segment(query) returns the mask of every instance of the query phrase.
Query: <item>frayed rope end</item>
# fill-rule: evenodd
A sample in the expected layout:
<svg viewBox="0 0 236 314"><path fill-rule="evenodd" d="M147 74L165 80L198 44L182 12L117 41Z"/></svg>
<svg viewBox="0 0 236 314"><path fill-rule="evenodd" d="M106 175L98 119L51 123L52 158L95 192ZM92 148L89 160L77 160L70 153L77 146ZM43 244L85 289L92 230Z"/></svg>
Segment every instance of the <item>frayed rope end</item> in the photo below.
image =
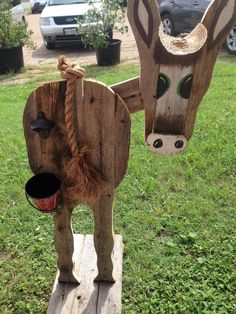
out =
<svg viewBox="0 0 236 314"><path fill-rule="evenodd" d="M101 174L89 163L88 158L89 148L83 147L79 152L79 154L73 157L65 167L65 178L63 184L63 190L64 198L69 200L73 202L94 202L100 197L103 190L105 186L106 181L103 175Z"/></svg>

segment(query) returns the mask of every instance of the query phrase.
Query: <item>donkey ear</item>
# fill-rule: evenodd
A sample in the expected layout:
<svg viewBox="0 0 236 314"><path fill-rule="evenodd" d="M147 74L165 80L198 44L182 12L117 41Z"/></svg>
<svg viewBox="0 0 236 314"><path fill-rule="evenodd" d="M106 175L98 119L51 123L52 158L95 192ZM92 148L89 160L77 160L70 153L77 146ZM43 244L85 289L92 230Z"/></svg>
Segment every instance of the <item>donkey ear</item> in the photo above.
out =
<svg viewBox="0 0 236 314"><path fill-rule="evenodd" d="M236 0L214 0L209 6L206 11L202 19L202 23L208 31L208 49L210 49L214 46L220 44L221 46L225 38L236 21Z"/></svg>
<svg viewBox="0 0 236 314"><path fill-rule="evenodd" d="M159 32L160 20L160 16L156 1L142 0L128 0L128 15L129 21L133 31L137 43L142 41L149 49L151 45L155 36Z"/></svg>

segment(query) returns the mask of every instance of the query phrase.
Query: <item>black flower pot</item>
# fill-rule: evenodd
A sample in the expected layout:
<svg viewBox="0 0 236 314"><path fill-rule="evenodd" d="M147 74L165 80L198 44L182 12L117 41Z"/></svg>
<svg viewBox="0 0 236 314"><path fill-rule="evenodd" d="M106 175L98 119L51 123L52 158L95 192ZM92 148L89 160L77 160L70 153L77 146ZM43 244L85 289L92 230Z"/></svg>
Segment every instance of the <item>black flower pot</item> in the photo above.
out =
<svg viewBox="0 0 236 314"><path fill-rule="evenodd" d="M97 64L101 66L107 66L114 65L120 63L120 54L121 44L121 40L115 39L110 39L109 44L107 48L97 48L96 50Z"/></svg>
<svg viewBox="0 0 236 314"><path fill-rule="evenodd" d="M6 48L0 48L0 74L5 74L9 72L10 71L19 71L24 65L23 55L23 51L22 46L18 46L20 47Z"/></svg>

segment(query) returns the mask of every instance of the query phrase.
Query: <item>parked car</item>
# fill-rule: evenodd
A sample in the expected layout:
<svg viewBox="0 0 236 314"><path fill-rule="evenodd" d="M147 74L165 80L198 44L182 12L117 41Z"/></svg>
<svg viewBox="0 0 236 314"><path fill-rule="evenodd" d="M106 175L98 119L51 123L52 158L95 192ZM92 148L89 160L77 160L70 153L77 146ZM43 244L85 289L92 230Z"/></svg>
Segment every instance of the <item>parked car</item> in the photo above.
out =
<svg viewBox="0 0 236 314"><path fill-rule="evenodd" d="M44 43L47 49L54 49L56 44L75 43L81 43L81 37L77 33L77 19L83 19L84 14L88 11L89 7L88 3L84 0L48 0L46 5L44 9L41 14L40 21L40 28ZM93 0L94 4L99 8L101 4L99 0Z"/></svg>
<svg viewBox="0 0 236 314"><path fill-rule="evenodd" d="M37 12L42 12L42 11L45 6L47 2L47 0L30 0L30 5L32 14L36 13Z"/></svg>
<svg viewBox="0 0 236 314"><path fill-rule="evenodd" d="M22 6L21 0L12 0L11 2L12 6L12 10L11 8L13 18L16 20L23 21L25 22L25 13L23 5Z"/></svg>
<svg viewBox="0 0 236 314"><path fill-rule="evenodd" d="M212 0L157 0L163 25L164 31L167 34L174 36L178 35L182 33L189 33L197 24L201 19L207 7L208 7ZM236 24L230 32L224 44L224 46L230 54L236 54Z"/></svg>

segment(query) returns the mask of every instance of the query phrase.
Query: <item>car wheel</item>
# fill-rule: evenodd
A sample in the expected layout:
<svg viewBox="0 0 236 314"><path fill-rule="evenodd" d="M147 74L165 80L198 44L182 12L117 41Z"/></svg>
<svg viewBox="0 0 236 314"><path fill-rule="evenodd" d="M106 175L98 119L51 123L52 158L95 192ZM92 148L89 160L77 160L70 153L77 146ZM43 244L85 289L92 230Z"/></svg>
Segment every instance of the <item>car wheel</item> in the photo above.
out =
<svg viewBox="0 0 236 314"><path fill-rule="evenodd" d="M225 41L224 46L226 49L230 54L235 54L236 56L236 26L234 26L231 30L227 37Z"/></svg>
<svg viewBox="0 0 236 314"><path fill-rule="evenodd" d="M168 14L164 14L162 17L163 30L165 34L170 35L174 35L174 25L172 17Z"/></svg>
<svg viewBox="0 0 236 314"><path fill-rule="evenodd" d="M55 43L53 43L45 41L44 43L46 48L49 50L51 50L55 49Z"/></svg>

